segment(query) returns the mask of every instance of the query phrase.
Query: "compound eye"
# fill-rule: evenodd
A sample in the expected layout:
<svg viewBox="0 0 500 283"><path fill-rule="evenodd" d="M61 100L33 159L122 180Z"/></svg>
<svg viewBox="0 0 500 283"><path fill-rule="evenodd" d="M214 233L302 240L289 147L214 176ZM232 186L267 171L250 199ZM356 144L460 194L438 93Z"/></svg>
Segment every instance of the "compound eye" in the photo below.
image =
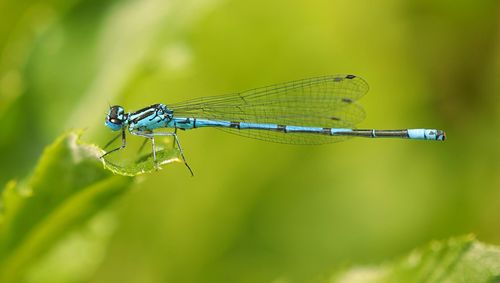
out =
<svg viewBox="0 0 500 283"><path fill-rule="evenodd" d="M124 109L120 106L116 105L115 106L111 106L109 110L107 117L106 115L105 125L112 129L114 131L120 130L126 119L126 117L124 113Z"/></svg>
<svg viewBox="0 0 500 283"><path fill-rule="evenodd" d="M123 121L115 118L110 118L108 115L105 122L105 125L114 131L117 131L121 129L122 127Z"/></svg>
<svg viewBox="0 0 500 283"><path fill-rule="evenodd" d="M114 118L109 119L110 122L114 124L117 124L118 125L122 123L122 121L118 119Z"/></svg>

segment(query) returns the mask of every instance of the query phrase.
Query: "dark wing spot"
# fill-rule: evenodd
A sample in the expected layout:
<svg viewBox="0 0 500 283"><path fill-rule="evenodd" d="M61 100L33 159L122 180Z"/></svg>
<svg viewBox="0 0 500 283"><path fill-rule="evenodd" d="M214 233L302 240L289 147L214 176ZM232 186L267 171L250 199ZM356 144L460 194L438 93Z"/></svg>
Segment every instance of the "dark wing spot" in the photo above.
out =
<svg viewBox="0 0 500 283"><path fill-rule="evenodd" d="M338 121L342 120L338 117L333 116L329 118L332 120Z"/></svg>
<svg viewBox="0 0 500 283"><path fill-rule="evenodd" d="M353 75L348 75L344 78L351 79L353 79L357 76Z"/></svg>
<svg viewBox="0 0 500 283"><path fill-rule="evenodd" d="M352 99L347 98L343 98L342 101L346 103L352 103L353 102Z"/></svg>

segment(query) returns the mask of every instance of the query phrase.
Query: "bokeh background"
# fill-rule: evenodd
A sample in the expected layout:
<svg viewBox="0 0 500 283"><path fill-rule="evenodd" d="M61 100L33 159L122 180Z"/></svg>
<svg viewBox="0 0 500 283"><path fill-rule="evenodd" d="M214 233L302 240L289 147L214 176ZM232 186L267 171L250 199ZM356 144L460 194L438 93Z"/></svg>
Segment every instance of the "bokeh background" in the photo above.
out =
<svg viewBox="0 0 500 283"><path fill-rule="evenodd" d="M26 1L2 0L0 4L0 183L28 175L44 148L65 130L85 128L84 141L103 145L114 135L102 124L109 104L121 104L131 111L153 103L170 103L201 96L230 93L275 83L324 74L351 73L364 77L370 84L370 93L360 101L368 113L360 128L437 128L447 130L447 142L352 139L346 142L322 146L292 146L267 143L231 135L210 128L180 133L181 142L196 176L192 178L182 163L169 165L159 172L137 178L132 191L115 203L103 222L110 232L105 245L73 247L57 264L58 269L79 270L63 277L72 282L308 282L325 279L343 267L376 264L391 260L430 240L472 233L485 242L500 245L500 28L500 2L494 0L472 1L391 0L369 1L330 1L142 0L112 1L54 0ZM76 258L85 258L89 263L84 271L71 265Z"/></svg>

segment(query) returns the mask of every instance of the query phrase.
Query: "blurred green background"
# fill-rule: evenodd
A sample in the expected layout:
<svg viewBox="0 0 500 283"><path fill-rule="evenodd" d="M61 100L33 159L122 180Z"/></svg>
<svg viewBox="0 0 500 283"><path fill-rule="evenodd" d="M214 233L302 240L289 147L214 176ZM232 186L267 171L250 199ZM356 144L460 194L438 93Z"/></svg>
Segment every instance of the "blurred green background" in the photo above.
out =
<svg viewBox="0 0 500 283"><path fill-rule="evenodd" d="M500 82L500 2L495 0L471 1L392 0L376 1L314 1L158 0L114 1L50 0L26 1L0 0L0 183L28 175L45 146L66 130L85 127L84 141L103 145L114 135L102 124L109 104L121 104L131 111L153 103L170 103L201 96L223 94L316 75L351 73L364 77L370 84L370 93L360 101L368 113L360 128L437 128L447 130L448 139L445 143L398 140L353 139L343 143L321 146L287 146L242 138L211 129L181 132L179 137L195 175L194 179L181 163L166 166L162 171L137 178L132 191L115 204L106 225L114 227L107 244L94 248L74 248L58 264L58 268L71 270L72 259L88 256L88 269L67 276L74 282L309 282L329 276L336 270L345 266L375 264L394 258L430 240L474 232L481 241L500 245Z"/></svg>

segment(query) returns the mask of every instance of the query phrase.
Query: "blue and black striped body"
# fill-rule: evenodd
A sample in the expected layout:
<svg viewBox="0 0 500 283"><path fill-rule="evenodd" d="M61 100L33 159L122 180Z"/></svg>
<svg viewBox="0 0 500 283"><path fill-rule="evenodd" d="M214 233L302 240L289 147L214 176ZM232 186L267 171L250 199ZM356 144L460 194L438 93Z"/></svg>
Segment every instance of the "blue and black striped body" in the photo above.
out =
<svg viewBox="0 0 500 283"><path fill-rule="evenodd" d="M250 130L270 131L278 133L289 134L305 134L335 136L352 136L376 138L381 137L391 137L415 139L428 140L444 140L445 136L443 131L431 129L413 129L391 130L357 129L320 127L313 127L292 125L256 123L235 121L213 120L190 117L175 117L173 111L163 104L155 104L132 113L126 113L126 124L129 131L151 132L159 128L173 128L185 130L208 127L237 130L241 131Z"/></svg>
<svg viewBox="0 0 500 283"><path fill-rule="evenodd" d="M187 130L199 128L212 127L243 136L272 142L292 144L322 144L345 140L350 137L380 138L385 137L443 141L446 137L444 131L433 129L413 129L391 130L358 129L354 126L364 119L364 110L356 101L368 91L368 84L362 79L353 75L336 75L312 78L254 89L236 94L198 98L175 104L155 104L127 114L121 106L111 106L105 124L114 131L122 130L122 148L125 147L125 129L134 134L151 139L154 147L154 135L173 135L179 145L176 134L155 131L161 128L167 128Z"/></svg>
<svg viewBox="0 0 500 283"><path fill-rule="evenodd" d="M235 121L219 121L203 119L189 118L174 118L165 126L170 128L191 129L209 127L232 129L243 131L248 130L254 130L271 131L286 134L307 134L333 136L352 136L376 138L381 137L390 137L416 139L427 140L444 140L445 135L443 131L431 129L413 129L391 130L359 129L338 128L316 127L311 127L290 125L268 124L251 123Z"/></svg>
<svg viewBox="0 0 500 283"><path fill-rule="evenodd" d="M159 128L163 128L168 127L169 122L173 121L173 112L166 107L165 105L161 104L156 104L149 106L132 113L128 114L127 124L129 131L152 131Z"/></svg>

